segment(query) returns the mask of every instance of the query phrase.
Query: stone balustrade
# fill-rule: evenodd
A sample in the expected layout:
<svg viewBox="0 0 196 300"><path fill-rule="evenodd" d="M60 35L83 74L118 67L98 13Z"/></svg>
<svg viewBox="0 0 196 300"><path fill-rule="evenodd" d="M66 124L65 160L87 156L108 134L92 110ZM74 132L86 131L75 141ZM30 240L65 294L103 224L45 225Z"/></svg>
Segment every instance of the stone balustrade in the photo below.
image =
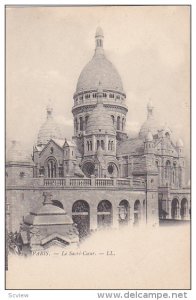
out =
<svg viewBox="0 0 196 300"><path fill-rule="evenodd" d="M88 178L74 178L68 177L66 178L44 178L43 181L43 185L47 187L63 187L72 188L76 187L83 188L89 187L102 188L116 187L121 188L139 188L144 189L145 187L144 182L137 180L134 184L131 178L94 178L96 177Z"/></svg>
<svg viewBox="0 0 196 300"><path fill-rule="evenodd" d="M90 178L76 178L72 177L58 178L47 178L41 177L37 178L33 178L22 180L16 182L12 181L7 184L8 189L9 188L18 187L24 187L24 189L27 185L30 189L31 187L38 188L42 187L46 188L48 187L65 188L114 188L123 189L144 190L145 188L145 182L142 181L144 180L137 180L130 178L98 178L93 176Z"/></svg>

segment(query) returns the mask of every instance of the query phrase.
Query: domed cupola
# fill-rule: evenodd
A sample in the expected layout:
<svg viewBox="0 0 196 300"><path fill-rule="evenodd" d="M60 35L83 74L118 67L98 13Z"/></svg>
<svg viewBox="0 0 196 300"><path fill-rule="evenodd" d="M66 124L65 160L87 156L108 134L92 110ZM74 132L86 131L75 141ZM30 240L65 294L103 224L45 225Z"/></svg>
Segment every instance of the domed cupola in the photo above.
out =
<svg viewBox="0 0 196 300"><path fill-rule="evenodd" d="M160 127L157 121L154 117L154 113L153 112L154 108L152 102L153 101L149 101L149 103L147 105L147 110L148 114L147 115L147 119L143 124L141 127L139 134L139 137L142 138L146 138L146 135L147 137L149 130L153 136L154 135L157 134L159 127Z"/></svg>
<svg viewBox="0 0 196 300"><path fill-rule="evenodd" d="M90 62L84 67L79 77L76 89L76 94L86 91L97 90L100 80L102 83L103 89L121 92L124 94L122 81L120 76L118 72L112 63L106 58L103 47L103 42L104 38L103 31L99 26L96 31L95 38L96 47L94 55Z"/></svg>
<svg viewBox="0 0 196 300"><path fill-rule="evenodd" d="M63 136L59 127L56 121L54 120L53 115L53 110L51 106L49 105L47 108L47 118L45 122L41 127L38 134L37 145L39 146L46 145L50 140L51 139L63 139Z"/></svg>

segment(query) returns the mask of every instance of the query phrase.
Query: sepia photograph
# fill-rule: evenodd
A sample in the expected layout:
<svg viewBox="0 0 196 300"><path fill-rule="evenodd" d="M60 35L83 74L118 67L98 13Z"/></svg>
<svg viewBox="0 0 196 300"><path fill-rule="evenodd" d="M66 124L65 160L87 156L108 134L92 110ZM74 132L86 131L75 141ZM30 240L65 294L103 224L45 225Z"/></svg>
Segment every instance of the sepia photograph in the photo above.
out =
<svg viewBox="0 0 196 300"><path fill-rule="evenodd" d="M83 289L184 289L191 290L191 160L190 153L191 149L190 48L190 5L95 6L17 6L6 5L5 10L5 45L6 63L5 70L6 84L5 115L6 121L5 188L6 246L5 265L6 289L52 289L56 290Z"/></svg>

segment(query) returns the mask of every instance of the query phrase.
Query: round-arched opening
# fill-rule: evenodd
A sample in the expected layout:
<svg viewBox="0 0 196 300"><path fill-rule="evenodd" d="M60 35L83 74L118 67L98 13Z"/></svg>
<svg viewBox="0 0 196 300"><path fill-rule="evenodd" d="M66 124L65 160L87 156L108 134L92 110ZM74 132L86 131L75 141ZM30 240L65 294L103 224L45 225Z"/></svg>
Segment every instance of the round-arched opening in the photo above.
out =
<svg viewBox="0 0 196 300"><path fill-rule="evenodd" d="M130 215L130 206L128 201L126 200L122 200L119 205L119 224L122 225L127 225L129 223Z"/></svg>
<svg viewBox="0 0 196 300"><path fill-rule="evenodd" d="M166 132L165 135L166 138L170 138L170 133L168 132Z"/></svg>
<svg viewBox="0 0 196 300"><path fill-rule="evenodd" d="M48 158L45 164L45 167L46 177L51 178L56 178L57 176L57 163L55 158L53 157L49 157L51 158Z"/></svg>
<svg viewBox="0 0 196 300"><path fill-rule="evenodd" d="M112 222L112 204L107 200L103 200L98 204L97 209L97 222L98 228L106 228L111 226Z"/></svg>
<svg viewBox="0 0 196 300"><path fill-rule="evenodd" d="M117 177L118 173L118 170L116 165L112 162L110 163L109 163L107 168L108 176L111 177Z"/></svg>
<svg viewBox="0 0 196 300"><path fill-rule="evenodd" d="M54 205L62 209L64 209L64 207L62 203L63 202L61 202L58 200L52 200L53 205Z"/></svg>
<svg viewBox="0 0 196 300"><path fill-rule="evenodd" d="M179 217L179 202L177 198L175 198L172 200L171 207L171 218L174 219L178 219Z"/></svg>
<svg viewBox="0 0 196 300"><path fill-rule="evenodd" d="M166 179L170 179L170 176L171 164L169 160L166 161L165 170L165 177Z"/></svg>
<svg viewBox="0 0 196 300"><path fill-rule="evenodd" d="M117 130L120 130L120 116L118 116L117 119Z"/></svg>
<svg viewBox="0 0 196 300"><path fill-rule="evenodd" d="M138 225L140 223L141 217L141 204L139 200L136 200L134 204L134 225Z"/></svg>
<svg viewBox="0 0 196 300"><path fill-rule="evenodd" d="M86 201L82 200L79 200L75 202L72 207L72 217L73 221L77 226L77 228L79 232L79 237L82 238L83 238L89 234L90 226L90 209L89 205Z"/></svg>
<svg viewBox="0 0 196 300"><path fill-rule="evenodd" d="M89 177L94 174L95 168L94 164L91 162L87 162L83 165L82 170L87 177Z"/></svg>
<svg viewBox="0 0 196 300"><path fill-rule="evenodd" d="M181 209L180 211L181 219L184 220L188 218L188 202L186 198L183 198L181 202Z"/></svg>

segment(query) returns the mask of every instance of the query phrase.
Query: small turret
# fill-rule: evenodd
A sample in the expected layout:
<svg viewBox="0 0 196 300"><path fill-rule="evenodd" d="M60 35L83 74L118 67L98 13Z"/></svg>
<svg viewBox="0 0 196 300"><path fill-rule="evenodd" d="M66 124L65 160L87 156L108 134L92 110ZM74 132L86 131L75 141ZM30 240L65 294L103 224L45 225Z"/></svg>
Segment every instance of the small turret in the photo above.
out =
<svg viewBox="0 0 196 300"><path fill-rule="evenodd" d="M183 149L184 151L184 146L182 140L180 139L179 138L176 144L176 146L178 153L179 157L183 157L184 156L184 152Z"/></svg>
<svg viewBox="0 0 196 300"><path fill-rule="evenodd" d="M146 121L142 124L141 129L140 127L139 137L143 139L146 138L147 135L150 130L153 135L157 134L159 127L160 127L156 119L155 117L154 119L154 107L151 100L150 100L147 105L147 117Z"/></svg>
<svg viewBox="0 0 196 300"><path fill-rule="evenodd" d="M154 145L153 136L151 131L150 130L147 134L147 135L144 142L144 152L147 154L154 153Z"/></svg>
<svg viewBox="0 0 196 300"><path fill-rule="evenodd" d="M96 31L95 38L96 49L95 50L95 54L104 54L103 48L103 44L104 36L103 31L101 27L98 27Z"/></svg>

